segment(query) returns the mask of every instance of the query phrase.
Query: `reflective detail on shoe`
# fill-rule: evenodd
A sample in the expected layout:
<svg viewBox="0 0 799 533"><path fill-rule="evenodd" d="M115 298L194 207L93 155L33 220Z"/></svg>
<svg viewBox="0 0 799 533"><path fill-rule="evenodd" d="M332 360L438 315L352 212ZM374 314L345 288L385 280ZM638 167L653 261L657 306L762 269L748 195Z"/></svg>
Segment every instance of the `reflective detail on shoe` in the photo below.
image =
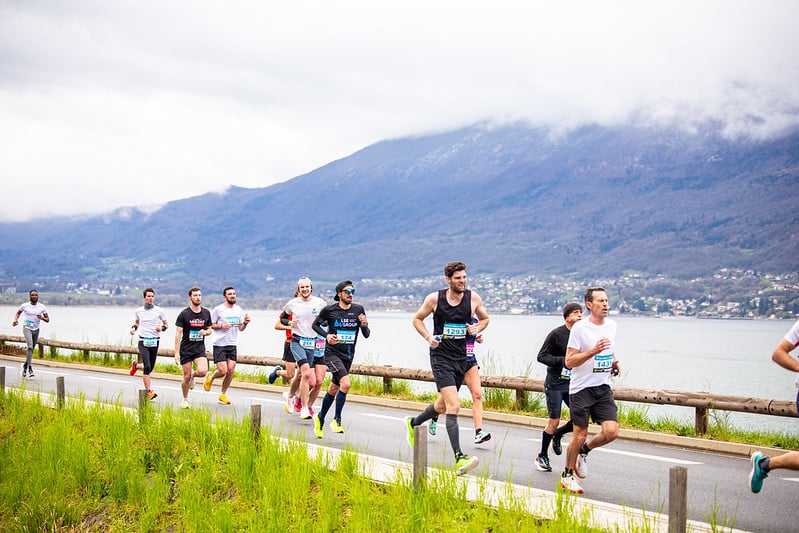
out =
<svg viewBox="0 0 799 533"><path fill-rule="evenodd" d="M147 399L151 401L156 399L159 396L153 390L149 390L147 393Z"/></svg>
<svg viewBox="0 0 799 533"><path fill-rule="evenodd" d="M583 454L578 454L575 464L574 469L575 475L581 479L585 478L587 474L587 456Z"/></svg>
<svg viewBox="0 0 799 533"><path fill-rule="evenodd" d="M561 476L559 485L563 489L575 494L583 494L584 492L582 488L572 474L567 476Z"/></svg>
<svg viewBox="0 0 799 533"><path fill-rule="evenodd" d="M752 465L749 475L749 484L750 488L753 493L759 493L762 488L763 482L768 474L761 469L760 462L765 456L759 452L754 452L750 457Z"/></svg>
<svg viewBox="0 0 799 533"><path fill-rule="evenodd" d="M479 465L479 461L478 457L474 456L468 456L462 455L457 459L456 464L456 469L457 475L463 475L470 471L474 469Z"/></svg>
<svg viewBox="0 0 799 533"><path fill-rule="evenodd" d="M309 407L302 407L300 411L300 417L302 420L306 420L311 418L312 416L308 408Z"/></svg>
<svg viewBox="0 0 799 533"><path fill-rule="evenodd" d="M324 436L324 432L321 420L319 418L317 415L313 415L314 429L314 433L317 438L323 438Z"/></svg>
<svg viewBox="0 0 799 533"><path fill-rule="evenodd" d="M556 456L557 455L561 455L562 451L561 436L553 435L552 440L552 449Z"/></svg>
<svg viewBox="0 0 799 533"><path fill-rule="evenodd" d="M188 400L185 399L181 402L180 407L182 409L187 409L189 408L189 404Z"/></svg>
<svg viewBox="0 0 799 533"><path fill-rule="evenodd" d="M344 429L340 422L334 419L331 423L330 426L333 432L336 433L342 434L344 433Z"/></svg>
<svg viewBox="0 0 799 533"><path fill-rule="evenodd" d="M230 401L225 394L221 394L218 398L219 403L227 405L230 405L231 403Z"/></svg>
<svg viewBox="0 0 799 533"><path fill-rule="evenodd" d="M414 447L414 431L412 423L413 418L409 416L405 418L406 434L406 439L411 449L415 448Z"/></svg>
<svg viewBox="0 0 799 533"><path fill-rule="evenodd" d="M547 472L551 472L552 468L548 457L540 454L535 458L535 464L538 471Z"/></svg>
<svg viewBox="0 0 799 533"><path fill-rule="evenodd" d="M475 445L485 443L491 439L491 434L480 429L475 436L473 442Z"/></svg>
<svg viewBox="0 0 799 533"><path fill-rule="evenodd" d="M208 372L206 375L204 382L204 390L206 391L210 391L212 387L213 381L212 373Z"/></svg>
<svg viewBox="0 0 799 533"><path fill-rule="evenodd" d="M137 368L137 361L134 359L133 361L129 372L131 376L134 376L136 374Z"/></svg>
<svg viewBox="0 0 799 533"><path fill-rule="evenodd" d="M28 376L29 378L33 378L34 376L34 372L32 366L29 365L28 368Z"/></svg>
<svg viewBox="0 0 799 533"><path fill-rule="evenodd" d="M268 377L268 382L269 384L273 384L276 380L278 376L278 372L282 369L282 367L278 365L274 367L274 368Z"/></svg>
<svg viewBox="0 0 799 533"><path fill-rule="evenodd" d="M435 436L436 435L437 427L437 421L433 419L431 419L431 420L428 427L428 431L431 436Z"/></svg>

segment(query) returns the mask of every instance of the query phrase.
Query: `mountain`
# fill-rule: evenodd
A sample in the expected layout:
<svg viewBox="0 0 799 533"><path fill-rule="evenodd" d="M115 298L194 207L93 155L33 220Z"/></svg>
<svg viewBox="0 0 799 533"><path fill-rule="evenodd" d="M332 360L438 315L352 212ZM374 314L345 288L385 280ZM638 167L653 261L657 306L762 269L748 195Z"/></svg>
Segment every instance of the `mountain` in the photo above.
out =
<svg viewBox="0 0 799 533"><path fill-rule="evenodd" d="M799 131L770 140L728 139L712 123L695 132L664 129L586 127L562 134L521 124L494 126L482 124L455 131L384 141L281 184L255 189L231 188L223 194L207 194L170 203L150 214L129 207L100 216L0 224L0 279L34 279L38 278L142 285L154 280L182 291L194 282L221 286L232 281L240 288L263 293L285 293L285 282L306 274L315 279L406 278L440 275L444 262L463 259L474 272L501 274L571 275L584 279L613 276L631 271L686 279L713 274L720 266L790 273L799 270L799 218L795 214L795 195L799 181Z"/></svg>

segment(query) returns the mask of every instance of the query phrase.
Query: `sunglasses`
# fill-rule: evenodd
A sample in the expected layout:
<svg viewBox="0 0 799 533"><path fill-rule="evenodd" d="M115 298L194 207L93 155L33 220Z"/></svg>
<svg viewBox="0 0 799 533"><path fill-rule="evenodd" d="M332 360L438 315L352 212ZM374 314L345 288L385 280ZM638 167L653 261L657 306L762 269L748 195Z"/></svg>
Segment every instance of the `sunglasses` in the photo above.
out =
<svg viewBox="0 0 799 533"><path fill-rule="evenodd" d="M349 295L353 295L355 293L355 289L353 288L349 289L346 289L342 291L344 293Z"/></svg>

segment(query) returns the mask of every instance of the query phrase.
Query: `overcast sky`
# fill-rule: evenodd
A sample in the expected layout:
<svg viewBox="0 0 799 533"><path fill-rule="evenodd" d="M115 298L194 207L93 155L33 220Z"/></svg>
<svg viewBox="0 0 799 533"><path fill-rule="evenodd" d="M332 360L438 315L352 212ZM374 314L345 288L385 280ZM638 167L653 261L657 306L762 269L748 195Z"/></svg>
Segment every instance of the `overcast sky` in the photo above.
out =
<svg viewBox="0 0 799 533"><path fill-rule="evenodd" d="M769 136L799 123L799 1L782 1L500 1L254 1L0 0L0 167L3 195L0 220L19 220L64 214L98 213L127 205L152 209L168 201L237 186L262 187L298 176L383 139L450 129L482 121L528 120L531 124L569 128L586 123L613 125L630 121L684 125L711 117L723 121L728 135Z"/></svg>

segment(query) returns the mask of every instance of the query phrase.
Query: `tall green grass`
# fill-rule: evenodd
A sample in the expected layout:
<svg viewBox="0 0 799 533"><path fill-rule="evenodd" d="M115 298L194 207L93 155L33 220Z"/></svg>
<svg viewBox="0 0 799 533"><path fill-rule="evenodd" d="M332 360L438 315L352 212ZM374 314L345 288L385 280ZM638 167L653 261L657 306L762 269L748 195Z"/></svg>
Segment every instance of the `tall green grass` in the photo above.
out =
<svg viewBox="0 0 799 533"><path fill-rule="evenodd" d="M58 411L14 392L0 396L0 530L17 532L62 531L154 531L223 532L246 531L468 531L591 531L582 518L573 516L567 501L562 500L553 520L540 520L524 512L522 503L509 496L499 509L466 500L463 486L455 482L454 473L442 473L416 495L409 479L399 479L393 484L378 484L358 474L361 468L354 453L345 453L334 467L321 455L311 459L304 441L279 441L265 428L256 442L247 421L216 420L204 410L178 411L149 407L141 418L119 407L75 402Z"/></svg>

